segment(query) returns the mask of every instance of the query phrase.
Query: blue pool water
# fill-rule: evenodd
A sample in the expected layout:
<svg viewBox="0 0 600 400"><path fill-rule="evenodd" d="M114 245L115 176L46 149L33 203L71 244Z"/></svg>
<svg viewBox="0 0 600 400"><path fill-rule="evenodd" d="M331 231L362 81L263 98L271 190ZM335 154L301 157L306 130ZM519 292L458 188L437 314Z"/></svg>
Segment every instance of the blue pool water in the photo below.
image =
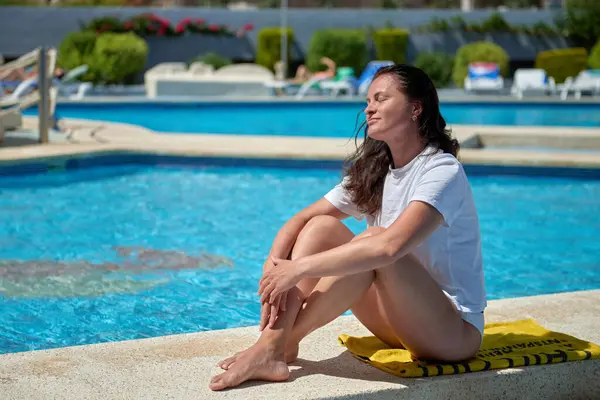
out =
<svg viewBox="0 0 600 400"><path fill-rule="evenodd" d="M62 117L102 120L140 125L159 132L236 134L249 135L280 135L334 137L349 137L354 134L357 120L363 121L364 102L264 102L191 102L187 103L86 103L58 104L57 114ZM521 103L442 103L441 112L449 124L485 125L562 126L600 127L600 104L573 104ZM36 114L36 109L28 109L25 114Z"/></svg>
<svg viewBox="0 0 600 400"><path fill-rule="evenodd" d="M256 291L264 258L279 227L298 210L322 196L338 182L339 174L336 170L216 167L194 168L149 166L112 166L35 175L0 177L0 353L104 342L251 325L259 321L259 303ZM600 288L600 200L600 181L562 178L471 176L471 182L480 215L488 299ZM363 224L353 220L346 222L355 233L363 229Z"/></svg>

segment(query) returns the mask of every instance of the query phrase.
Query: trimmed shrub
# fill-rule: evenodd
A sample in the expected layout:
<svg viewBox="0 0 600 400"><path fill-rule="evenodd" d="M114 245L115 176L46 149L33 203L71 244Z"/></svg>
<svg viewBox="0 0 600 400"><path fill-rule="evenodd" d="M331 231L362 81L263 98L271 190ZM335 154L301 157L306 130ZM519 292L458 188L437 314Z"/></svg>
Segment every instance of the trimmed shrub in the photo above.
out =
<svg viewBox="0 0 600 400"><path fill-rule="evenodd" d="M89 31L73 32L66 36L59 46L58 63L62 68L69 70L84 64L88 65L88 72L81 80L96 83L125 83L127 79L143 69L146 62L148 51L146 41L132 33L106 33L98 35L94 32Z"/></svg>
<svg viewBox="0 0 600 400"><path fill-rule="evenodd" d="M311 72L316 72L324 69L324 67L320 62L321 57L327 57L331 59L336 63L338 67L349 67L353 68L357 76L361 74L368 61L368 50L365 32L359 30L343 29L326 29L316 31L311 39L307 53L306 61L307 67Z"/></svg>
<svg viewBox="0 0 600 400"><path fill-rule="evenodd" d="M505 77L508 69L509 57L503 48L493 43L484 41L480 41L464 45L457 51L452 76L454 82L456 86L462 88L464 85L464 80L467 76L468 72L468 64L475 62L489 62L498 64L500 68L500 73Z"/></svg>
<svg viewBox="0 0 600 400"><path fill-rule="evenodd" d="M256 63L272 70L274 70L274 66L281 58L281 49L282 29L278 27L268 27L260 30L258 34L257 42ZM294 38L293 30L289 28L287 30L287 41L288 61L291 57L291 48Z"/></svg>
<svg viewBox="0 0 600 400"><path fill-rule="evenodd" d="M375 49L377 60L388 60L398 64L406 62L406 52L408 44L409 34L409 30L394 28L392 29L385 29L377 30L372 33L372 37Z"/></svg>
<svg viewBox="0 0 600 400"><path fill-rule="evenodd" d="M600 39L592 49L588 60L588 64L591 69L600 69Z"/></svg>
<svg viewBox="0 0 600 400"><path fill-rule="evenodd" d="M148 47L145 41L138 36L132 33L106 33L98 36L93 54L93 64L89 66L96 74L96 81L109 84L123 83L135 74L142 70L146 62L148 53Z"/></svg>
<svg viewBox="0 0 600 400"><path fill-rule="evenodd" d="M564 49L558 49L538 52L535 62L535 68L539 68L545 70L548 76L552 76L557 83L563 83L567 77L574 77L587 67L588 59L588 54L585 48L568 48Z"/></svg>
<svg viewBox="0 0 600 400"><path fill-rule="evenodd" d="M85 64L91 69L92 58L97 38L96 32L85 31L80 32L74 32L69 34L63 39L58 48L58 57L57 62L63 69L70 70ZM81 79L85 81L93 81L94 74L91 70Z"/></svg>
<svg viewBox="0 0 600 400"><path fill-rule="evenodd" d="M448 85L452 76L452 70L454 61L453 57L441 52L423 52L418 55L415 61L414 65L424 71L431 79L436 87L437 88L442 88Z"/></svg>

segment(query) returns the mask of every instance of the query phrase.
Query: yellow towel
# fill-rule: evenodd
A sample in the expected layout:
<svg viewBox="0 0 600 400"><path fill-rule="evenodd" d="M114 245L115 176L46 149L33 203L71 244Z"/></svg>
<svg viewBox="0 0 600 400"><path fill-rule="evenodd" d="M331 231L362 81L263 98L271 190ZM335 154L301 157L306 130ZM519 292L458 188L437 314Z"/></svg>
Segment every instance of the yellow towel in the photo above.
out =
<svg viewBox="0 0 600 400"><path fill-rule="evenodd" d="M343 334L337 339L357 358L391 374L402 377L423 377L456 374L488 370L565 362L600 358L600 346L560 333L547 330L531 319L503 323L492 323L485 326L482 346L476 357L468 361L460 363L434 363L413 359L407 350L390 348L374 336L362 337L353 337Z"/></svg>

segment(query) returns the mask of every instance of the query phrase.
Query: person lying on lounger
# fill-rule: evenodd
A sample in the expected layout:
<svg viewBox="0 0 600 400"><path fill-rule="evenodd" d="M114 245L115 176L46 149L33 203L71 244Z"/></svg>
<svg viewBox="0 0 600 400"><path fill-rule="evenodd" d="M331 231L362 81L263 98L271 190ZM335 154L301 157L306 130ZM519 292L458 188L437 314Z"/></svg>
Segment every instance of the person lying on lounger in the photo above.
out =
<svg viewBox="0 0 600 400"><path fill-rule="evenodd" d="M400 64L379 68L367 93L365 139L350 158L343 180L324 196L292 217L278 232L264 266L258 292L262 306L260 326L261 336L253 346L219 363L224 372L211 378L209 388L216 391L236 386L248 380L286 381L290 374L287 364L297 359L300 341L310 333L334 320L348 310L373 334L392 348L404 348L417 358L456 362L472 358L481 347L486 301L479 222L471 188L462 165L457 159L460 144L451 135L440 112L438 94L432 81L420 68ZM366 220L368 229L356 236L340 221L350 216Z"/></svg>
<svg viewBox="0 0 600 400"><path fill-rule="evenodd" d="M333 78L336 76L336 63L328 57L323 57L320 59L320 63L326 66L326 70L313 73L304 65L301 65L297 68L295 77L290 81L293 83L304 83L308 81L313 78L320 78L324 79Z"/></svg>

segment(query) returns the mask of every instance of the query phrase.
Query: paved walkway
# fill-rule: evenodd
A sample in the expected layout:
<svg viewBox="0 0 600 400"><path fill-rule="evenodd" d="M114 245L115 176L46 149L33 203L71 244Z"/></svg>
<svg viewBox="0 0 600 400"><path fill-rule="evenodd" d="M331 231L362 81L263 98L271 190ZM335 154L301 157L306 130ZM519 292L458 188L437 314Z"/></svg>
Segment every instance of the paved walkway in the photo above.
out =
<svg viewBox="0 0 600 400"><path fill-rule="evenodd" d="M197 156L251 157L341 160L354 150L354 140L335 138L314 138L283 136L265 136L194 134L160 134L138 126L116 123L70 119L65 121L65 126L73 129L67 134L53 134L53 143L45 145L32 145L0 150L0 162L45 157L119 151L139 151L152 153ZM600 129L575 128L471 126L453 126L453 134L461 143L462 149L460 153L461 160L468 164L579 167L600 168ZM37 122L35 117L24 117L24 129L35 130Z"/></svg>

